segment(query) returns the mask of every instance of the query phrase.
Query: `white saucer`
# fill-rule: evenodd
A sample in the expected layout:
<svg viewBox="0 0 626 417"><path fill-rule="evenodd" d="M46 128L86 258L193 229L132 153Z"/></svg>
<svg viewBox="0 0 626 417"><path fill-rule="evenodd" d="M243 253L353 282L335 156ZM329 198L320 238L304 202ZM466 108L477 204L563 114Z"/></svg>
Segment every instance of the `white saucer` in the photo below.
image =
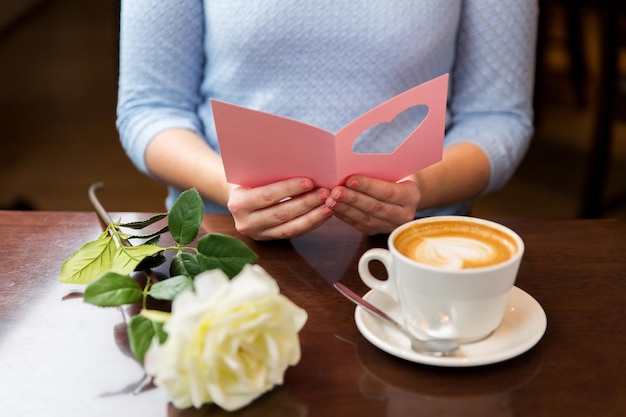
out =
<svg viewBox="0 0 626 417"><path fill-rule="evenodd" d="M437 357L416 353L410 349L409 340L398 331L359 307L355 311L355 319L357 327L363 336L373 344L384 351L400 358L419 363L438 366L453 367L466 367L490 364L506 360L522 354L534 346L542 338L547 326L547 319L544 311L540 304L531 296L515 286L511 291L502 324L488 338L475 342L461 345L460 351L456 357ZM371 289L364 298L400 322L401 315L400 306L386 294Z"/></svg>

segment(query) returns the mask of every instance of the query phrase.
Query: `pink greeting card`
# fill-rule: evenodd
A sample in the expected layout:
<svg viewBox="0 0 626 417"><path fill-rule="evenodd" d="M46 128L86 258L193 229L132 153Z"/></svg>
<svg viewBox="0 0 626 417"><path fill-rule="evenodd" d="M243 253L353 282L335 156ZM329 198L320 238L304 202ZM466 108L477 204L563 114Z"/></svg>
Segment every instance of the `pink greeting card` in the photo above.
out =
<svg viewBox="0 0 626 417"><path fill-rule="evenodd" d="M361 174L394 182L441 160L442 155L445 124L448 78L446 74L417 86L394 97L363 114L335 133L296 120L246 108L217 100L211 100L218 140L228 182L250 187L255 187L294 177L308 177L318 186L329 188L342 184L349 175ZM363 132L378 124L392 122L394 118L406 110L419 105L426 106L428 111L424 119L396 149L389 153L358 153L353 150L353 144Z"/></svg>

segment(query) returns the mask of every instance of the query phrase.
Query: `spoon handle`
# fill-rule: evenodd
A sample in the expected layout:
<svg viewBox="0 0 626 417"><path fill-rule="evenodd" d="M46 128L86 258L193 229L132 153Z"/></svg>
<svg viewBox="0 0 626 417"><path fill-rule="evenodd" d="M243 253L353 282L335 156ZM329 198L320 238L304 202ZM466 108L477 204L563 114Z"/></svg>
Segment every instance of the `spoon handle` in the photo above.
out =
<svg viewBox="0 0 626 417"><path fill-rule="evenodd" d="M334 287L347 298L356 304L362 307L369 312L374 314L387 321L403 333L407 334L407 330L395 320L384 312L355 293L344 285L338 282L334 282Z"/></svg>
<svg viewBox="0 0 626 417"><path fill-rule="evenodd" d="M411 347L415 352L428 354L435 356L456 356L455 352L460 348L457 343L453 341L439 340L421 340L412 335L407 329L381 310L361 297L339 282L335 282L334 287L344 296L368 312L382 318L404 334L411 341Z"/></svg>

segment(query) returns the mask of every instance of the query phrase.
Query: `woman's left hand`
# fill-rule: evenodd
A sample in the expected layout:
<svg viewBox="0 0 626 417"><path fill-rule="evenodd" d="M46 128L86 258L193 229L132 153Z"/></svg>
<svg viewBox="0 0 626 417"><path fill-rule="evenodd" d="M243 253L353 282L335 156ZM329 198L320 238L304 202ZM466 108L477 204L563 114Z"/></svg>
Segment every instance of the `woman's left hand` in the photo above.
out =
<svg viewBox="0 0 626 417"><path fill-rule="evenodd" d="M407 178L396 183L359 175L355 175L348 178L344 186L339 186L334 188L325 202L326 210L332 211L335 216L360 231L368 235L383 233L389 233L399 225L414 219L421 196L419 183L414 178Z"/></svg>

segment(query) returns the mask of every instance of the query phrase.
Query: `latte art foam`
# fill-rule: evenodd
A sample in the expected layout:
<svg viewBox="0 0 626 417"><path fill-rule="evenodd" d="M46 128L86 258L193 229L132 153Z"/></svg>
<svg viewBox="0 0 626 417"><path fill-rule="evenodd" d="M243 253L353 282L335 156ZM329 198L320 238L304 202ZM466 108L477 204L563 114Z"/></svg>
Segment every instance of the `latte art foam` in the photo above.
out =
<svg viewBox="0 0 626 417"><path fill-rule="evenodd" d="M441 268L456 269L478 268L497 264L510 259L517 250L517 246L514 240L508 235L501 231L482 224L459 221L442 221L416 225L401 232L395 240L396 248L404 255L418 262Z"/></svg>
<svg viewBox="0 0 626 417"><path fill-rule="evenodd" d="M436 266L453 269L462 269L468 265L498 262L497 255L491 246L483 242L468 238L452 237L430 238L424 238L416 248L414 253L410 257L416 261Z"/></svg>

